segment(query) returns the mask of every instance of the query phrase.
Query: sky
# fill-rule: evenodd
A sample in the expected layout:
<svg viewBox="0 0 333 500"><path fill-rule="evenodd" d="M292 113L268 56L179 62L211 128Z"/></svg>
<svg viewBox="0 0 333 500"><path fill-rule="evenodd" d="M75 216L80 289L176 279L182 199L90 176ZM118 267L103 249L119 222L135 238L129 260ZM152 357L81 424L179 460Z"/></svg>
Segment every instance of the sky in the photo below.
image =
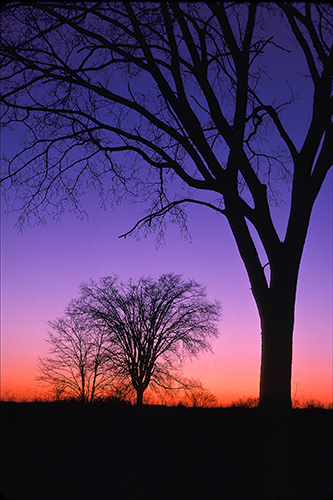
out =
<svg viewBox="0 0 333 500"><path fill-rule="evenodd" d="M37 358L47 354L47 321L60 317L69 301L77 296L79 283L116 273L122 281L148 275L157 278L162 274L171 272L182 275L184 279L192 279L206 286L208 300L220 300L222 307L222 318L219 324L219 337L212 342L213 354L206 353L185 364L185 374L199 379L224 405L240 398L258 396L260 361L260 334L259 319L244 266L238 255L233 238L223 217L205 208L193 206L189 212L189 228L193 242L182 239L176 226L169 225L165 238L165 244L157 249L154 236L122 239L117 237L136 222L140 205L124 205L105 211L99 209L97 197L92 194L89 198L90 212L89 219L79 220L72 214L66 214L59 223L50 221L47 225L28 228L21 233L14 229L15 217L2 218L1 231L1 393L3 397L8 391L20 397L32 398L44 391L35 380ZM306 399L313 398L328 403L332 400L332 174L326 180L321 194L315 205L300 271L296 309L292 387ZM283 211L283 205L275 211Z"/></svg>
<svg viewBox="0 0 333 500"><path fill-rule="evenodd" d="M1 216L1 396L14 395L30 399L42 394L44 389L35 379L37 358L47 355L47 321L61 317L69 301L77 295L79 285L91 279L98 281L103 276L117 274L121 281L148 275L157 278L164 273L182 274L184 280L193 279L205 286L208 300L220 300L222 307L222 317L219 323L219 337L212 342L213 353L202 354L196 359L186 362L184 372L186 376L199 378L205 387L215 394L220 404L227 404L240 398L257 397L259 392L260 354L260 329L258 313L250 289L250 284L228 225L223 217L204 207L193 206L188 209L188 228L193 240L189 241L182 238L177 226L168 225L164 244L157 249L154 236L120 239L119 235L129 230L142 215L144 207L139 204L124 204L105 211L99 208L97 195L91 192L83 203L90 217L79 220L71 213L66 213L59 222L49 220L47 225L27 228L20 232L14 227L17 215ZM328 405L332 399L332 171L325 180L313 211L299 275L293 348L292 393L304 399L318 399ZM289 207L287 203L272 208L273 219L282 233ZM17 135L15 131L8 136L2 135L1 147L4 153L17 147ZM295 113L285 120L296 142L305 132L295 127ZM281 72L280 61L275 59L276 78L272 81L278 89L278 76ZM295 103L298 116L302 118L302 109ZM1 212L6 209L3 202Z"/></svg>

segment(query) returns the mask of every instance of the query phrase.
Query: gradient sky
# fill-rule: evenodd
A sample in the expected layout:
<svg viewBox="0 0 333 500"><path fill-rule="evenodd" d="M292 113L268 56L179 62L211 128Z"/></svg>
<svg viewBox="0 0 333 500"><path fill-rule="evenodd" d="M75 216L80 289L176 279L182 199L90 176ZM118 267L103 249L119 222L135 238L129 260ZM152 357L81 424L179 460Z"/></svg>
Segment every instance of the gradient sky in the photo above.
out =
<svg viewBox="0 0 333 500"><path fill-rule="evenodd" d="M186 375L198 377L223 403L242 397L258 395L260 360L260 338L259 319L243 264L238 255L232 236L224 218L205 208L191 207L188 226L192 236L192 244L182 239L176 226L168 226L164 245L157 250L154 237L118 239L119 235L135 223L140 205L124 205L105 212L98 207L97 197L91 195L89 201L89 219L80 221L72 214L66 214L60 222L26 229L22 234L12 227L16 217L2 218L1 237L1 386L2 396L7 390L29 398L42 391L35 380L37 357L46 354L47 321L61 316L68 302L76 296L81 282L115 273L124 281L132 277L147 275L157 278L163 273L172 272L182 274L185 279L193 279L207 286L207 298L221 300L223 316L219 326L220 337L212 343L214 354L204 354L186 365ZM301 267L296 308L296 320L294 340L293 384L297 383L305 398L314 398L329 402L332 398L332 175L330 174L315 205ZM283 213L284 206L274 210Z"/></svg>
<svg viewBox="0 0 333 500"><path fill-rule="evenodd" d="M195 206L189 208L188 227L192 237L192 243L182 239L177 226L168 225L164 245L157 249L154 236L122 239L117 237L132 227L141 215L145 207L139 204L119 206L105 211L99 208L97 194L91 193L84 202L90 218L81 221L69 212L59 222L49 221L46 227L39 226L28 228L20 234L14 227L16 214L1 219L1 393L3 397L9 391L20 397L32 398L43 391L35 380L37 356L46 355L48 346L44 339L47 335L47 321L60 317L69 301L76 296L80 283L116 273L122 281L148 275L157 278L162 274L171 272L181 274L184 279L193 279L206 286L208 299L219 299L222 305L222 319L219 325L220 337L212 343L213 354L203 354L185 365L185 374L197 378L225 404L242 397L258 396L260 364L260 335L259 318L245 270L225 219L207 208ZM327 403L332 402L332 174L331 170L315 204L300 270L296 308L292 393L298 386L298 394L306 398L315 398ZM304 135L302 99L285 118L296 144ZM288 207L287 203L272 209L274 219L281 235L284 229ZM2 152L13 151L17 146L17 133L2 136ZM279 58L275 58L275 77L269 85L279 86L279 78L282 74ZM307 94L307 89L298 87L298 92ZM291 64L300 64L296 58Z"/></svg>

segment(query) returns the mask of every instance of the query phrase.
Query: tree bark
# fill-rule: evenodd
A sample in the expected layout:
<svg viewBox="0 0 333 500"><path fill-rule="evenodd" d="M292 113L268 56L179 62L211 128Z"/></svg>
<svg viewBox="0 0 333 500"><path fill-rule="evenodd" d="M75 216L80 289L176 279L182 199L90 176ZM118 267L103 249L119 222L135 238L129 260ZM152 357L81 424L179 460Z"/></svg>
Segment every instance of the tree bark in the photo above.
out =
<svg viewBox="0 0 333 500"><path fill-rule="evenodd" d="M264 314L261 323L261 333L262 337L261 356L260 391L260 406L265 407L286 409L291 408L291 386L292 364L292 345L294 320L293 315L287 314L284 308L280 306L276 304Z"/></svg>
<svg viewBox="0 0 333 500"><path fill-rule="evenodd" d="M295 302L299 262L291 263L289 259L288 265L285 263L272 270L271 284L267 294L267 299L258 305L261 322L261 334L262 338L261 355L260 396L260 407L286 409L290 409L292 405L291 398L291 387L294 321L295 315Z"/></svg>
<svg viewBox="0 0 333 500"><path fill-rule="evenodd" d="M144 389L142 387L138 387L137 389L136 387L137 396L136 405L138 406L142 406L143 404L143 397Z"/></svg>

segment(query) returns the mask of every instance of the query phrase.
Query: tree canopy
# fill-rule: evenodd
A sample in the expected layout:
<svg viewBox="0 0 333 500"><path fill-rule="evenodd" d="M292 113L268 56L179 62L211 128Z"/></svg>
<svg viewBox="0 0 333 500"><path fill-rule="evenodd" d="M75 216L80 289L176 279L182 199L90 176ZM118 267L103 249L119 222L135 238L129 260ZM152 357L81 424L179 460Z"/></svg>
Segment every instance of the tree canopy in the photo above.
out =
<svg viewBox="0 0 333 500"><path fill-rule="evenodd" d="M196 356L201 352L210 349L209 339L218 335L216 323L220 316L220 306L218 302L211 303L206 300L204 287L193 281L183 281L179 275L168 274L161 276L157 281L150 278L141 278L136 281L130 280L128 284L119 283L116 276L103 278L99 284L93 282L82 285L80 298L72 302L70 311L78 317L82 316L88 330L92 327L107 333L109 358L112 363L112 371L119 382L132 385L137 395L137 404L141 405L144 391L149 387L167 390L186 388L187 383L181 373L182 362L186 356Z"/></svg>
<svg viewBox="0 0 333 500"><path fill-rule="evenodd" d="M274 4L200 3L80 2L62 4L43 2L12 2L3 9L1 16L1 43L2 127L24 123L26 132L23 149L7 161L8 171L3 173L1 184L18 188L14 202L21 211L21 221L34 214L40 219L45 210L57 215L69 206L79 209L79 199L87 184L96 186L104 200L116 201L126 194L150 200L152 213L179 215L180 204L189 201L207 204L227 215L228 196L237 197L240 212L258 228L255 206L265 210L266 189L274 191L273 179L277 177L289 178L308 154L314 160L322 139L320 161L300 176L304 181L311 175L311 188L306 198L313 201L330 165L331 58L332 11L328 4L297 6L287 3ZM299 152L283 122L283 109L296 98L297 91L286 84L280 95L263 98L269 70L261 61L269 47L273 56L284 50L287 66L289 49L278 46L268 29L272 19L298 42L297 51L304 54L313 84L316 104L303 148ZM263 148L262 139L273 130L278 134L284 157ZM166 181L176 173L191 191L172 197ZM216 201L203 195L214 191ZM294 181L295 195L302 188Z"/></svg>

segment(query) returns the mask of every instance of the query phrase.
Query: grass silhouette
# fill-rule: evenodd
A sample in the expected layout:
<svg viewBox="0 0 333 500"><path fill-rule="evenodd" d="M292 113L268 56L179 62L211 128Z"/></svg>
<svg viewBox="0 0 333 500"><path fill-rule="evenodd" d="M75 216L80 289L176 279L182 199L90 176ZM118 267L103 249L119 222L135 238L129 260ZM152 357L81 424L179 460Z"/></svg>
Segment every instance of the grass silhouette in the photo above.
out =
<svg viewBox="0 0 333 500"><path fill-rule="evenodd" d="M235 500L326 500L332 495L333 441L332 410L317 408L292 411L280 414L239 405L227 408L206 408L151 406L138 407L108 403L86 405L73 402L25 403L1 402L1 493L6 500L147 500L151 499L166 500L208 500L212 499Z"/></svg>

